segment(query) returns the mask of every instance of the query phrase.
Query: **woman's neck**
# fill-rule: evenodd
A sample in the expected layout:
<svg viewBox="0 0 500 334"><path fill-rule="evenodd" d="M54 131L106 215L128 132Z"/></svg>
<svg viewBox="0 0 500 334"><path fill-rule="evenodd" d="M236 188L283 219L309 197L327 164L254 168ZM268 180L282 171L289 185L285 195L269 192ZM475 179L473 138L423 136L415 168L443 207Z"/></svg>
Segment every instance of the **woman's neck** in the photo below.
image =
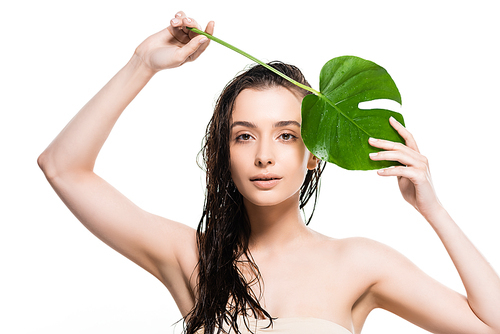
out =
<svg viewBox="0 0 500 334"><path fill-rule="evenodd" d="M252 252L261 251L269 251L273 252L287 249L289 246L293 247L305 237L311 233L303 221L299 207L298 193L278 205L272 206L258 206L244 200L245 207L247 212L251 228L251 233L249 243L249 247Z"/></svg>

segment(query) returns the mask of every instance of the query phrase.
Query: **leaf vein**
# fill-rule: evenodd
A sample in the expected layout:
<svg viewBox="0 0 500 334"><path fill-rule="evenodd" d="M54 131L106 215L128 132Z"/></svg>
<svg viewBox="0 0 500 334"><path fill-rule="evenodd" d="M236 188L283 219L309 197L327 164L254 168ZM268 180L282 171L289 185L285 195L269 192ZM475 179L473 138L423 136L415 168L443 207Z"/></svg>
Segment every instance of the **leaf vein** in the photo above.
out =
<svg viewBox="0 0 500 334"><path fill-rule="evenodd" d="M361 127L352 119L348 116L339 108L334 104L325 96L321 98L323 98L325 99L327 103L331 105L337 112L343 116L349 121L353 124L359 129L363 132L370 137L372 136L366 131L366 130Z"/></svg>

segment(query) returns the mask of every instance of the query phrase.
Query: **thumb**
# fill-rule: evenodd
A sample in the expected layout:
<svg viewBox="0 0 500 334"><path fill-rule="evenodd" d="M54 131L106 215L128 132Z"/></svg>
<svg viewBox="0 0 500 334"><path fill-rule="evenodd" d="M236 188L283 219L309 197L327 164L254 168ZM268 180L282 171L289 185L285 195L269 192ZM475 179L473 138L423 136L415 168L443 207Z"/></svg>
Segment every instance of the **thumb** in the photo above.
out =
<svg viewBox="0 0 500 334"><path fill-rule="evenodd" d="M188 42L188 43L178 50L177 55L180 62L181 63L188 62L186 61L191 61L190 56L194 54L200 47L202 45L208 41L208 38L204 36L201 35L194 38Z"/></svg>

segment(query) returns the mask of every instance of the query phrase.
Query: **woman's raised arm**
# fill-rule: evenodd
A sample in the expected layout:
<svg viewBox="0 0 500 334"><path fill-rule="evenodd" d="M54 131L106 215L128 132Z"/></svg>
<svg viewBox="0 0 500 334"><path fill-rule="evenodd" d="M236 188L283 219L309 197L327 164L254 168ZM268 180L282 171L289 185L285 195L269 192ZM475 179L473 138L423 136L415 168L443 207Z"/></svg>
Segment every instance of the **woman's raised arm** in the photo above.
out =
<svg viewBox="0 0 500 334"><path fill-rule="evenodd" d="M402 256L385 248L378 248L380 252L378 257L381 261L374 260L380 279L371 289L379 306L403 317L434 333L469 333L500 334L500 279L491 266L461 230L442 206L433 190L427 159L420 153L413 137L397 120L391 119L391 124L405 140L406 145L382 140L369 140L372 146L385 150L370 156L374 160L383 160L398 161L404 165L377 171L382 176L398 176L399 186L404 198L419 211L434 229L444 245L460 276L467 293L465 297L445 287L428 277Z"/></svg>
<svg viewBox="0 0 500 334"><path fill-rule="evenodd" d="M169 27L147 38L135 51L131 59L76 115L38 158L38 163L52 186L63 201L79 220L93 233L106 243L150 272L161 280L169 287L181 272L177 270L184 263L179 257L194 256L195 234L193 229L183 225L148 213L137 207L110 185L93 172L95 161L100 150L117 120L126 107L158 71L179 66L186 62L194 60L208 47L208 39L186 30L185 26L198 27L195 21L186 17L184 13L179 12L171 22ZM206 33L213 34L214 22L207 24ZM182 253L178 248L182 246L186 247Z"/></svg>

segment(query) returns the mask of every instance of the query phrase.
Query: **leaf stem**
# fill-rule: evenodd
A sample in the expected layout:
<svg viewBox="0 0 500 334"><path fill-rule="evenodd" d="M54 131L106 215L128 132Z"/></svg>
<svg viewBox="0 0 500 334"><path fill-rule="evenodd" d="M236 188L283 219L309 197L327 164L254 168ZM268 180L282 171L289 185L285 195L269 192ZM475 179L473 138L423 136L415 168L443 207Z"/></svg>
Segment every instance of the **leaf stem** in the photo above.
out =
<svg viewBox="0 0 500 334"><path fill-rule="evenodd" d="M312 88L302 84L296 81L282 73L274 68L252 56L247 53L216 37L206 33L198 29L191 27L185 27L188 29L196 33L203 35L212 40L240 54L263 66L276 74L280 76L299 87L303 89L313 93L318 96L321 96L322 94Z"/></svg>

